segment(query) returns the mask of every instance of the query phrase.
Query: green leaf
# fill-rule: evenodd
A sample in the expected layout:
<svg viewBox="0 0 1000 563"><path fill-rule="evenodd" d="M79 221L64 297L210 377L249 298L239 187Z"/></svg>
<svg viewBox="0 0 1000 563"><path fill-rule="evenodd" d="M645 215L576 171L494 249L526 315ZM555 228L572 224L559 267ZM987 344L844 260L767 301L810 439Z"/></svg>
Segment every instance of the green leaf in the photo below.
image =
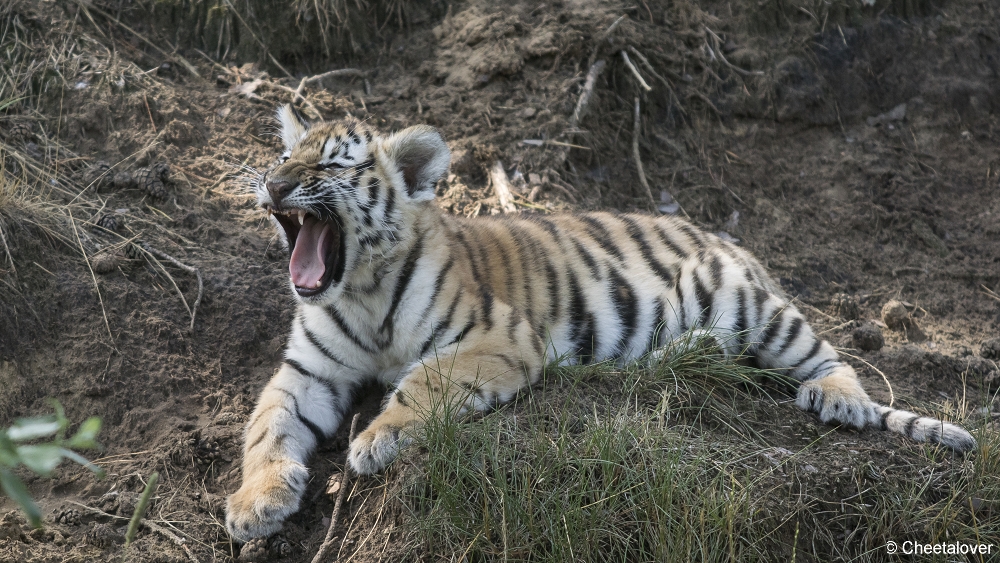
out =
<svg viewBox="0 0 1000 563"><path fill-rule="evenodd" d="M59 431L61 427L58 421L51 416L17 420L12 427L7 430L8 437L13 441L27 441L51 435Z"/></svg>
<svg viewBox="0 0 1000 563"><path fill-rule="evenodd" d="M62 449L61 452L63 456L81 465L95 473L99 478L103 478L105 474L104 470L82 456L70 450Z"/></svg>
<svg viewBox="0 0 1000 563"><path fill-rule="evenodd" d="M97 436L101 430L102 422L99 417L91 417L82 423L75 435L69 440L67 445L72 448L79 449L90 449L98 447L96 440Z"/></svg>
<svg viewBox="0 0 1000 563"><path fill-rule="evenodd" d="M62 460L62 448L53 444L44 444L42 445L26 445L17 447L17 452L22 463L34 472L42 476L48 476Z"/></svg>
<svg viewBox="0 0 1000 563"><path fill-rule="evenodd" d="M0 468L0 487L2 487L4 494L19 504L27 515L32 526L37 527L41 527L42 517L40 510L31 497L23 482L8 470Z"/></svg>

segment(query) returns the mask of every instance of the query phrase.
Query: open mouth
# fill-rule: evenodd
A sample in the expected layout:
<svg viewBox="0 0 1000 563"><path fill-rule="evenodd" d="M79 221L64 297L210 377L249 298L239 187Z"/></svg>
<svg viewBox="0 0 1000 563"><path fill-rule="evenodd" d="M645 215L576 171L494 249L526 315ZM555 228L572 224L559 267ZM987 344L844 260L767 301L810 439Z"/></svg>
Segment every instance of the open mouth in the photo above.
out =
<svg viewBox="0 0 1000 563"><path fill-rule="evenodd" d="M300 296L307 297L318 295L324 291L333 283L339 283L344 273L344 234L337 220L324 221L304 210L296 209L277 211L273 209L268 209L284 230L287 238L290 252L289 274L296 291Z"/></svg>

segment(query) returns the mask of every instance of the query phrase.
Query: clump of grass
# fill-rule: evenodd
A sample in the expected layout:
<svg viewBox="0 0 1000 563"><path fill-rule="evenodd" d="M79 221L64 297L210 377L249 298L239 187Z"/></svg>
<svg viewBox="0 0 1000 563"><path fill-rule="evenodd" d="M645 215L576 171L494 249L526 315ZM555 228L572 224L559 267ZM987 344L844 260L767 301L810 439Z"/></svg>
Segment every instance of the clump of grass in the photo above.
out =
<svg viewBox="0 0 1000 563"><path fill-rule="evenodd" d="M1000 521L994 515L1000 504L1000 440L995 432L980 431L980 452L964 460L934 446L904 444L896 454L847 452L844 431L820 426L808 443L761 437L777 427L775 416L803 417L798 426L813 428L812 418L771 398L773 392L783 393L785 379L726 358L716 347L692 336L674 343L662 360L619 367L609 363L588 366L549 368L544 385L523 394L513 405L471 420L455 420L444 406L428 418L425 435L411 451L419 460L401 476L398 496L410 514L410 533L435 554L473 561L671 561L883 560L887 541L965 541L1000 544ZM767 420L755 422L757 410L767 413Z"/></svg>

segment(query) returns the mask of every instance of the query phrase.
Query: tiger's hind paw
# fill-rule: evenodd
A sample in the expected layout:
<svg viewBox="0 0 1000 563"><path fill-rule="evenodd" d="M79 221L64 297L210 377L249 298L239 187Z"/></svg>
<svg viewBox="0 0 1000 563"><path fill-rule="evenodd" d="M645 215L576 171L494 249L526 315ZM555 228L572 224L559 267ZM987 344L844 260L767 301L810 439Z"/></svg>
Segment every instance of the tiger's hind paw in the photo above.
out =
<svg viewBox="0 0 1000 563"><path fill-rule="evenodd" d="M833 374L817 380L802 383L799 389L796 403L801 409L818 414L821 421L826 424L837 423L856 428L863 428L877 421L876 407L855 377L841 374Z"/></svg>

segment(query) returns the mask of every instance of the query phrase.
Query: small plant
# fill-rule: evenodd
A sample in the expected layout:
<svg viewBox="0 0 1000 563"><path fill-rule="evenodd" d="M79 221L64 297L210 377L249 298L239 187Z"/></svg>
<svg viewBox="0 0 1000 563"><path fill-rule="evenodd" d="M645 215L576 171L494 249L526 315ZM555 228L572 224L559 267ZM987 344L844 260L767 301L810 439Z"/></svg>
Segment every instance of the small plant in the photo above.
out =
<svg viewBox="0 0 1000 563"><path fill-rule="evenodd" d="M74 451L98 448L96 438L101 428L101 418L92 417L83 422L75 434L67 440L66 433L69 423L60 402L51 400L55 414L17 420L10 428L0 430L0 484L4 494L19 504L27 515L32 526L40 527L42 519L40 509L31 497L25 485L13 470L22 464L33 472L47 478L64 459L69 459L91 470L101 478L104 471ZM48 442L30 443L44 438L50 438Z"/></svg>

